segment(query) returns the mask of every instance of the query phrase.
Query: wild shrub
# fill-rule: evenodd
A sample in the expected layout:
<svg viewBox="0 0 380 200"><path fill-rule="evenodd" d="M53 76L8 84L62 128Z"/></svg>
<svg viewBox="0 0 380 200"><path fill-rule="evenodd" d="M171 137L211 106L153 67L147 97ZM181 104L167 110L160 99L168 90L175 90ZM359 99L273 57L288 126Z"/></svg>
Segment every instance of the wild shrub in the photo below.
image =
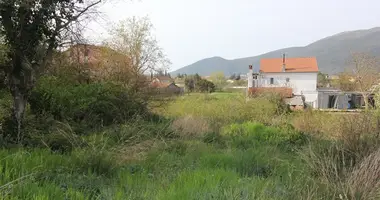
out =
<svg viewBox="0 0 380 200"><path fill-rule="evenodd" d="M52 114L56 120L74 122L83 127L90 128L94 128L103 126L107 126L113 123L121 123L131 118L136 115L143 115L147 113L146 104L131 92L128 92L124 87L109 83L99 83L81 84L77 85L66 83L61 83L59 79L49 76L51 77L42 77L38 83L30 98L30 105L32 113L39 115L46 113Z"/></svg>

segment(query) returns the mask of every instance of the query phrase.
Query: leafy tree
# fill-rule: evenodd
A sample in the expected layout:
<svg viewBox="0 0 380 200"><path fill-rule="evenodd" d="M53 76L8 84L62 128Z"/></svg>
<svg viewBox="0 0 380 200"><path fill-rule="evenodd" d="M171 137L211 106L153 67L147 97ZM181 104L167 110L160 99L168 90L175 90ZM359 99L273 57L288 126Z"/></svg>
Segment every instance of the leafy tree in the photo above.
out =
<svg viewBox="0 0 380 200"><path fill-rule="evenodd" d="M228 78L231 80L235 80L236 78L236 74L235 73L233 74Z"/></svg>
<svg viewBox="0 0 380 200"><path fill-rule="evenodd" d="M328 80L328 75L320 72L318 72L317 79L317 87L327 87L330 83L329 78Z"/></svg>
<svg viewBox="0 0 380 200"><path fill-rule="evenodd" d="M237 80L237 81L241 79L241 78L240 74L236 76L235 80Z"/></svg>
<svg viewBox="0 0 380 200"><path fill-rule="evenodd" d="M225 76L223 72L216 72L211 75L211 79L212 81L219 90L220 90L224 87L226 86L227 82Z"/></svg>
<svg viewBox="0 0 380 200"><path fill-rule="evenodd" d="M235 86L247 86L247 81L245 80L237 80L232 84Z"/></svg>
<svg viewBox="0 0 380 200"><path fill-rule="evenodd" d="M344 73L340 74L338 79L332 83L339 88L344 91L357 91L362 95L365 102L365 108L369 110L369 95L375 92L378 88L380 77L380 73L379 62L378 58L375 57L368 54L362 53L354 53L349 61L349 65Z"/></svg>
<svg viewBox="0 0 380 200"><path fill-rule="evenodd" d="M9 88L13 98L13 116L17 126L17 138L20 142L21 134L21 125L27 102L31 92L35 84L36 74L42 71L45 66L49 65L54 51L70 32L70 26L98 4L101 3L101 0L90 0L85 2L82 0L2 0L0 3L0 32L4 36L6 44L9 48L8 58L10 59L10 63L2 66L7 75Z"/></svg>
<svg viewBox="0 0 380 200"><path fill-rule="evenodd" d="M351 73L347 74L352 77L351 78L355 90L361 93L365 102L365 108L368 109L369 107L369 95L374 92L377 88L376 86L379 84L380 76L379 71L380 73L380 66L379 59L374 56L368 54L362 53L354 53L350 61L350 68Z"/></svg>
<svg viewBox="0 0 380 200"><path fill-rule="evenodd" d="M129 62L129 63L123 66L127 68L129 73L132 73L132 77L137 77L131 80L124 80L138 88L141 83L136 80L147 71L154 71L161 75L167 75L166 71L170 63L162 49L159 45L153 34L153 25L147 17L141 18L132 17L128 19L120 21L110 32L111 37L104 41L104 45L124 55Z"/></svg>
<svg viewBox="0 0 380 200"><path fill-rule="evenodd" d="M5 44L1 37L0 39L0 66L3 66L7 64L9 60L7 56L8 50L7 46ZM5 71L0 69L0 90L5 89L6 87L6 76Z"/></svg>
<svg viewBox="0 0 380 200"><path fill-rule="evenodd" d="M197 72L194 76L194 78L193 78L195 81L196 82L202 79L198 73Z"/></svg>
<svg viewBox="0 0 380 200"><path fill-rule="evenodd" d="M191 92L193 92L195 88L195 84L194 79L187 77L186 77L185 81L185 85L186 91Z"/></svg>
<svg viewBox="0 0 380 200"><path fill-rule="evenodd" d="M212 82L205 79L202 79L198 81L197 86L197 91L202 92L210 92L210 93L215 91L215 84Z"/></svg>
<svg viewBox="0 0 380 200"><path fill-rule="evenodd" d="M338 88L342 90L343 91L355 91L355 84L351 75L352 74L346 73L342 73L338 75L338 79L332 82L332 84L333 86Z"/></svg>

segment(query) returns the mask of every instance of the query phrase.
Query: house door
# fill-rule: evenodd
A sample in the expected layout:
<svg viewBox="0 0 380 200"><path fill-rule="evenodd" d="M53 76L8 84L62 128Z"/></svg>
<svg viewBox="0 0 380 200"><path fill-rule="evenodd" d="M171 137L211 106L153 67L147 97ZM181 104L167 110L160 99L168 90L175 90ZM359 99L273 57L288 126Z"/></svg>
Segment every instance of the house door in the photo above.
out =
<svg viewBox="0 0 380 200"><path fill-rule="evenodd" d="M328 106L328 108L334 108L335 106L335 104L337 96L335 95L329 95Z"/></svg>

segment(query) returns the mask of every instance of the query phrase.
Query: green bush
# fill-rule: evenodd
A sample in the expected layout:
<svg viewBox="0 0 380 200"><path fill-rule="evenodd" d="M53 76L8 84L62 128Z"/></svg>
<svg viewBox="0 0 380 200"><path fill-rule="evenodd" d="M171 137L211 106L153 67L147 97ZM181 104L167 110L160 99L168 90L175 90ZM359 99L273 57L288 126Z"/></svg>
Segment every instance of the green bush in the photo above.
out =
<svg viewBox="0 0 380 200"><path fill-rule="evenodd" d="M202 79L197 82L196 87L197 91L202 92L210 92L210 93L215 91L215 87L214 83L205 79Z"/></svg>
<svg viewBox="0 0 380 200"><path fill-rule="evenodd" d="M46 113L51 113L56 120L74 122L85 128L93 128L110 125L114 123L121 123L137 115L143 115L147 113L146 104L133 93L120 86L109 83L99 83L81 84L77 85L65 83L54 77L50 76L48 77L41 77L29 100L32 113L39 115Z"/></svg>

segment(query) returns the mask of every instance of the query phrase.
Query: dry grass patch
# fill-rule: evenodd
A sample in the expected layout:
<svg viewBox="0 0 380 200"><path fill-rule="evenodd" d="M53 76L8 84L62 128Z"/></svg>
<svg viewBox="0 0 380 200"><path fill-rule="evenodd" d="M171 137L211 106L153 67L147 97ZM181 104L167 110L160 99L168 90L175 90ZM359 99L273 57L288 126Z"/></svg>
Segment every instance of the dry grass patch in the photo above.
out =
<svg viewBox="0 0 380 200"><path fill-rule="evenodd" d="M157 148L164 142L159 140L153 139L149 140L147 140L137 143L133 145L124 146L116 150L117 157L119 163L128 163L136 161L142 161L146 159L146 156L149 151L155 148Z"/></svg>
<svg viewBox="0 0 380 200"><path fill-rule="evenodd" d="M371 154L362 161L360 165L354 170L348 180L348 185L352 199L380 199L380 147L378 150Z"/></svg>
<svg viewBox="0 0 380 200"><path fill-rule="evenodd" d="M211 129L207 120L199 117L187 116L183 117L180 117L173 121L172 125L172 129L178 134L182 137L193 137L202 136L207 133L211 131Z"/></svg>
<svg viewBox="0 0 380 200"><path fill-rule="evenodd" d="M349 140L356 139L369 134L374 134L377 130L375 121L376 119L373 114L369 113L358 113L354 114L350 113L346 114L338 113L333 113L313 111L307 111L301 112L295 114L291 122L296 129L303 132L307 133L319 138L328 139L340 139Z"/></svg>

